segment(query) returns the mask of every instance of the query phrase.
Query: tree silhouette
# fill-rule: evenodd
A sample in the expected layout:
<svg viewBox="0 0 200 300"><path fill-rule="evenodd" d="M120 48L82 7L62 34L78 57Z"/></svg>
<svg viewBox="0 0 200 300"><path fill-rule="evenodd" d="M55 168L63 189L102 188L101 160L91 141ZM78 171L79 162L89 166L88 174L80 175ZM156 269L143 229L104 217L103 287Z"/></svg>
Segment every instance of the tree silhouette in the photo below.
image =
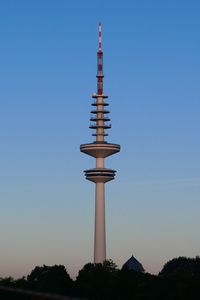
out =
<svg viewBox="0 0 200 300"><path fill-rule="evenodd" d="M196 258L192 258L182 257L175 258L166 263L163 268L159 274L159 275L166 276L177 275L181 276L194 275L200 274L200 258L197 256Z"/></svg>
<svg viewBox="0 0 200 300"><path fill-rule="evenodd" d="M27 277L27 281L30 287L42 291L46 291L54 293L63 294L67 294L71 293L72 289L72 280L63 265L59 265L49 266L43 265L42 267L36 266L32 271Z"/></svg>
<svg viewBox="0 0 200 300"><path fill-rule="evenodd" d="M78 294L86 297L90 297L96 299L110 299L109 296L112 290L114 281L119 271L116 266L113 262L112 260L107 260L102 263L103 264L99 263L95 264L91 263L86 264L79 272L78 277L77 275L76 285L78 292Z"/></svg>

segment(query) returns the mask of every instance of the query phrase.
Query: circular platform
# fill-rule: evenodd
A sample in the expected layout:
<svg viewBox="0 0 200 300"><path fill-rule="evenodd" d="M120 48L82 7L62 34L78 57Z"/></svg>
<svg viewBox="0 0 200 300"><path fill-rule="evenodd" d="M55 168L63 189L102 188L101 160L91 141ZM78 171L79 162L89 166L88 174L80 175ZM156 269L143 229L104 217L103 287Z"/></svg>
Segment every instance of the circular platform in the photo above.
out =
<svg viewBox="0 0 200 300"><path fill-rule="evenodd" d="M95 143L83 144L80 147L80 151L96 158L104 158L114 154L120 151L120 145L116 144L109 143L103 142L105 143L99 143L93 142Z"/></svg>
<svg viewBox="0 0 200 300"><path fill-rule="evenodd" d="M90 125L89 128L92 129L99 129L97 128L110 129L111 128L111 124L109 125L107 125L103 124L105 125L101 125L93 124L95 125Z"/></svg>
<svg viewBox="0 0 200 300"><path fill-rule="evenodd" d="M90 120L92 122L102 121L105 122L109 122L111 119L107 117L91 117Z"/></svg>
<svg viewBox="0 0 200 300"><path fill-rule="evenodd" d="M92 114L96 114L100 113L107 114L111 112L107 110L106 110L92 110L91 112Z"/></svg>
<svg viewBox="0 0 200 300"><path fill-rule="evenodd" d="M92 98L100 98L98 97L103 98L108 98L108 95L103 94L99 94L93 93L92 96Z"/></svg>
<svg viewBox="0 0 200 300"><path fill-rule="evenodd" d="M95 168L93 169L86 170L84 171L85 173L86 179L91 181L95 183L100 182L105 183L114 179L116 171L111 169L103 168Z"/></svg>
<svg viewBox="0 0 200 300"><path fill-rule="evenodd" d="M90 105L95 106L101 106L99 105L104 106L109 106L109 103L105 102L100 103L98 102L94 102Z"/></svg>

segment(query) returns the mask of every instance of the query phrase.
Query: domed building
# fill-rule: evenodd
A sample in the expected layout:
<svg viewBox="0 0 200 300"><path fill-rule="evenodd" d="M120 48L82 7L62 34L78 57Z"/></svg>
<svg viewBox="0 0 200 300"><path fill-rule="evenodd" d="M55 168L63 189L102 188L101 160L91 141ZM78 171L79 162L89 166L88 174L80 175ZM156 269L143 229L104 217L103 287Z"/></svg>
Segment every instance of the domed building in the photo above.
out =
<svg viewBox="0 0 200 300"><path fill-rule="evenodd" d="M145 271L141 263L132 255L125 263L122 267L122 269L135 270L133 271L141 272L145 272Z"/></svg>

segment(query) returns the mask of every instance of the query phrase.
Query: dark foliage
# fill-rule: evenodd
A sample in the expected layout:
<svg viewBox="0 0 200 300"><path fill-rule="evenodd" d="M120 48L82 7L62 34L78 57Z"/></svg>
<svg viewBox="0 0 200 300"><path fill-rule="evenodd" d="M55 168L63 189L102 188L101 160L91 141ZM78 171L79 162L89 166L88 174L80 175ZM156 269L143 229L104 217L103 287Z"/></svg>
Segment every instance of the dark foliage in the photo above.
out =
<svg viewBox="0 0 200 300"><path fill-rule="evenodd" d="M197 256L196 258L192 258L182 257L175 258L166 263L163 268L159 275L168 276L175 276L173 275L185 276L189 275L191 276L195 275L200 274L200 257Z"/></svg>
<svg viewBox="0 0 200 300"><path fill-rule="evenodd" d="M106 261L102 264L96 264L88 263L80 270L76 280L73 282L69 276L64 266L48 266L36 267L27 278L23 277L21 279L15 280L11 277L0 279L0 285L11 287L33 290L66 295L73 295L84 299L111 300L179 300L195 300L200 298L200 257L192 258L179 257L172 260L165 264L162 270L158 276L126 269L119 270L115 264L110 260ZM18 298L7 294L4 298L0 289L0 299L17 300ZM23 298L26 300L29 298Z"/></svg>
<svg viewBox="0 0 200 300"><path fill-rule="evenodd" d="M11 277L6 277L4 278L0 278L0 285L6 286L10 287L8 286L13 286L15 282L13 278Z"/></svg>
<svg viewBox="0 0 200 300"><path fill-rule="evenodd" d="M114 284L117 278L118 274L117 266L110 260L109 261L105 261L103 264L99 263L100 264L95 264L89 263L84 266L82 270L80 270L76 281L76 286L78 295L91 298L95 297L95 299L110 299L109 296L112 292L114 288L115 284Z"/></svg>
<svg viewBox="0 0 200 300"><path fill-rule="evenodd" d="M28 286L33 289L41 291L54 293L61 294L70 294L72 291L72 280L63 265L59 265L49 266L43 265L42 267L36 266L32 272L27 277L27 286Z"/></svg>

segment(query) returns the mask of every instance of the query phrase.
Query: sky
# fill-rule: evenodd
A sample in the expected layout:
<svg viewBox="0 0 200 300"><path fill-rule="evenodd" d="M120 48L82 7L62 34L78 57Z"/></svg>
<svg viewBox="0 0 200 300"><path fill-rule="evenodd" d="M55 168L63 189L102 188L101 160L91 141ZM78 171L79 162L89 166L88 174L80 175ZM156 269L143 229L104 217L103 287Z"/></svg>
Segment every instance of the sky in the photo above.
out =
<svg viewBox="0 0 200 300"><path fill-rule="evenodd" d="M0 2L0 194L0 277L11 276L17 278L29 274L36 265L64 264L73 279L86 262L93 262L94 224L94 208L95 186L84 178L83 170L94 167L96 160L79 152L79 144L93 142L92 131L88 128L92 101L91 94L96 91L96 62L98 21L102 21L104 61L104 92L109 95L109 107L112 126L107 141L121 144L121 152L106 159L106 167L117 170L116 179L106 185L107 258L112 259L120 267L133 254L143 265L147 272L157 274L168 260L180 256L194 257L200 254L199 230L200 226L200 129L200 34L200 2L196 0L141 1L131 0L116 1L76 0L9 0Z"/></svg>

